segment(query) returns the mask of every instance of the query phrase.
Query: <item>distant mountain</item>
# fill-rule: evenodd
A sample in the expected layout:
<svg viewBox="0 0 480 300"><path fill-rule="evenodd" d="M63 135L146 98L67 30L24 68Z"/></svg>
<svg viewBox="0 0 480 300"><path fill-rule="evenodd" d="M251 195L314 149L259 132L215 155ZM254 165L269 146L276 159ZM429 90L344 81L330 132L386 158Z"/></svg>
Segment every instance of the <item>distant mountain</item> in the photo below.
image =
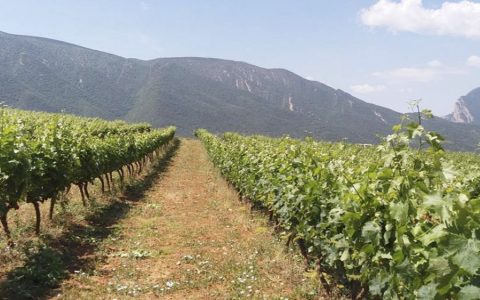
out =
<svg viewBox="0 0 480 300"><path fill-rule="evenodd" d="M312 136L319 139L340 140L361 143L372 143L378 141L377 135L384 135L391 132L391 126L399 122L401 114L383 107L367 103L341 90L334 89L319 82L307 80L291 72L281 69L266 69L241 62L207 58L163 58L146 61L125 58L50 39L0 33L0 100L13 107L54 112L63 111L88 116L96 116L109 119L125 119L131 121L147 121L155 126L176 125L180 135L190 135L197 128L202 127L215 132L234 131L278 136L288 134L294 137ZM427 123L428 127L445 135L450 142L446 145L452 149L475 150L480 138L480 127L464 124L456 124L437 118Z"/></svg>
<svg viewBox="0 0 480 300"><path fill-rule="evenodd" d="M454 111L450 114L446 116L446 119L458 123L463 123L480 125L480 88L476 88L465 96L459 98L455 104Z"/></svg>

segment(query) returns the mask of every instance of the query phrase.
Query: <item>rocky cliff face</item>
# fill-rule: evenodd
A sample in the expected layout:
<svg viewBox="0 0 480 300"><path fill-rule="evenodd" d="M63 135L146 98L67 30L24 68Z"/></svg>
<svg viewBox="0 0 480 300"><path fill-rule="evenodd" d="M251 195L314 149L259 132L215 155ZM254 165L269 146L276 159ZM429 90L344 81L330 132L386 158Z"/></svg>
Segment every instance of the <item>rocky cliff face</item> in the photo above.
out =
<svg viewBox="0 0 480 300"><path fill-rule="evenodd" d="M480 87L472 91L466 95L459 98L455 104L453 112L445 118L453 122L460 123L475 124L480 125Z"/></svg>
<svg viewBox="0 0 480 300"><path fill-rule="evenodd" d="M455 104L452 114L448 115L447 119L453 122L460 123L472 123L474 122L474 118L468 108L465 104L463 97L462 96Z"/></svg>

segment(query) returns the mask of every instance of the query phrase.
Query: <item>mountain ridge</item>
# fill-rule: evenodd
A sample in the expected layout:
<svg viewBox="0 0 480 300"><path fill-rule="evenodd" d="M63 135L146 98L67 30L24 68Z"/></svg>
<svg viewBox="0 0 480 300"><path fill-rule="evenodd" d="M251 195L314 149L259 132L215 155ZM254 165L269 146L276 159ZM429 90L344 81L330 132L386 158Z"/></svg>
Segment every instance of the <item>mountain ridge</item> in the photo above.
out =
<svg viewBox="0 0 480 300"><path fill-rule="evenodd" d="M402 115L390 109L363 101L340 89L336 89L317 81L308 80L288 70L280 68L263 68L241 61L196 57L174 57L145 60L123 57L52 39L3 33L0 38L0 98L8 105L19 108L56 112L64 110L71 113L108 119L125 119L129 121L146 121L157 127L175 124L180 135L189 135L200 126L213 132L236 131L248 134L263 134L275 136L288 135L299 138L306 136L335 141L344 140L357 143L378 143L377 135L385 135L391 132L392 125L399 123ZM437 130L449 139L448 148L474 151L480 138L480 127L453 123L437 118L426 123L432 130Z"/></svg>

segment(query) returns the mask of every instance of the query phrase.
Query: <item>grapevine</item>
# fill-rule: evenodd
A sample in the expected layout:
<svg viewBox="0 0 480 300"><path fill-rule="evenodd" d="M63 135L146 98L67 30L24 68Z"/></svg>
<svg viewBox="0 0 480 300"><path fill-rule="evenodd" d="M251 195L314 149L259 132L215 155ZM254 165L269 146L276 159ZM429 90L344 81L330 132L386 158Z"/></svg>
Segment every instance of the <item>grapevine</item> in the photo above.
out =
<svg viewBox="0 0 480 300"><path fill-rule="evenodd" d="M381 145L366 147L341 143L316 142L310 139L302 141L286 138L276 139L259 136L243 136L233 133L216 136L202 129L195 132L205 145L211 159L226 179L234 185L243 196L268 210L279 227L290 234L289 241L297 241L304 256L317 265L322 282L329 288L323 274L327 272L337 277L337 281L348 287L354 298L377 297L388 299L477 299L480 294L480 235L479 158L472 154L449 154L442 149L440 135L428 131L419 123L411 123L395 126L393 134L389 135ZM419 149L411 146L419 138L430 147Z"/></svg>
<svg viewBox="0 0 480 300"><path fill-rule="evenodd" d="M35 231L38 235L40 231L40 214L39 203L51 200L50 217L52 216L56 199L73 184L79 187L84 205L89 197L88 185L98 178L102 184L102 191L105 191L105 181L109 188L113 187L113 172L117 172L122 182L124 178L124 168L127 168L130 175L134 175L135 167L139 173L147 162L153 159L154 154L173 139L175 128L153 129L147 124L131 124L121 121L112 122L90 118L83 118L71 115L42 113L1 108L0 115L0 220L7 238L11 238L7 220L8 210L18 209L21 202L31 203L35 209L36 215Z"/></svg>

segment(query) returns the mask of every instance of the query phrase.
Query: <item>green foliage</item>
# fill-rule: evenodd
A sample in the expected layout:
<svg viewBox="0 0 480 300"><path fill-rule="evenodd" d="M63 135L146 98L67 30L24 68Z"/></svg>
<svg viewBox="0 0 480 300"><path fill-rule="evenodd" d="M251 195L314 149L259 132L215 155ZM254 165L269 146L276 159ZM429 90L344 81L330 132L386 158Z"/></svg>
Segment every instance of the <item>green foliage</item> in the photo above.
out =
<svg viewBox="0 0 480 300"><path fill-rule="evenodd" d="M305 242L309 257L318 261L324 270L332 270L343 280L362 286L370 295L390 299L407 298L430 299L451 298L474 299L480 280L480 203L478 183L480 158L466 155L474 164L455 159L443 151L439 134L427 131L418 123L410 122L406 126L398 125L379 147L361 147L356 145L323 143L309 140L273 139L258 136L246 137L229 132L220 138L202 130L195 132L206 147L212 160L226 178L246 197L270 210L281 226ZM430 146L424 149L410 147L419 139Z"/></svg>
<svg viewBox="0 0 480 300"><path fill-rule="evenodd" d="M67 274L59 252L47 247L42 247L37 251L31 254L27 248L26 251L27 261L24 266L17 269L9 275L9 280L13 283L24 285L51 287L56 287L61 279L65 278Z"/></svg>
<svg viewBox="0 0 480 300"><path fill-rule="evenodd" d="M126 165L141 161L172 139L175 133L174 127L154 131L148 124L128 124L122 121L109 122L96 119L82 118L69 115L40 113L2 108L0 108L0 217L5 218L9 209L18 208L18 202L25 200L32 203L39 202L54 198L72 184L91 182L96 178L120 169Z"/></svg>

